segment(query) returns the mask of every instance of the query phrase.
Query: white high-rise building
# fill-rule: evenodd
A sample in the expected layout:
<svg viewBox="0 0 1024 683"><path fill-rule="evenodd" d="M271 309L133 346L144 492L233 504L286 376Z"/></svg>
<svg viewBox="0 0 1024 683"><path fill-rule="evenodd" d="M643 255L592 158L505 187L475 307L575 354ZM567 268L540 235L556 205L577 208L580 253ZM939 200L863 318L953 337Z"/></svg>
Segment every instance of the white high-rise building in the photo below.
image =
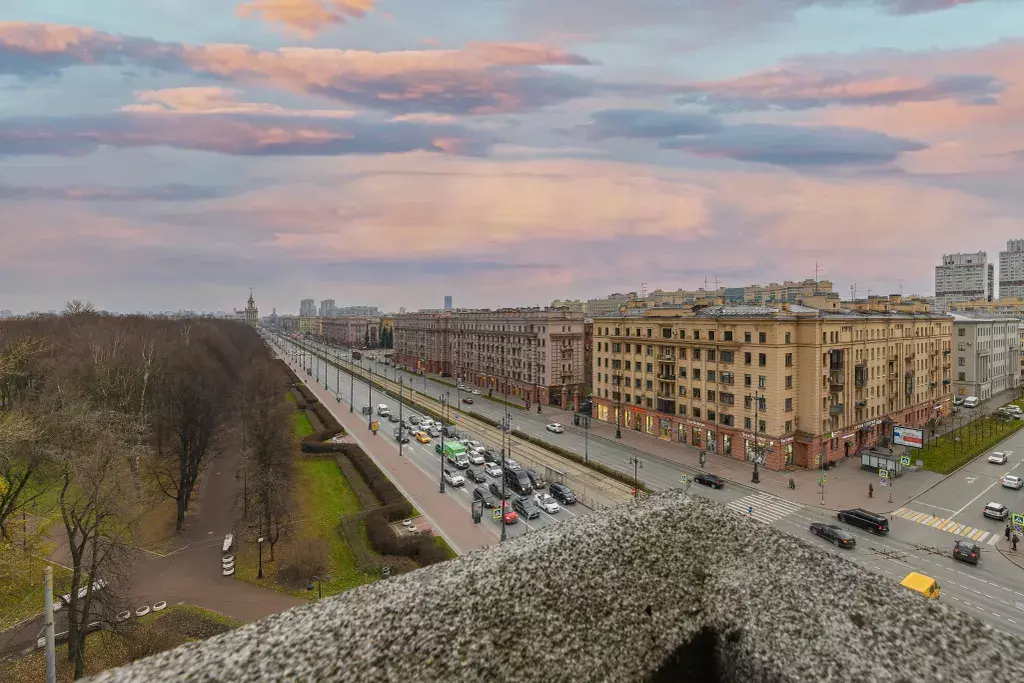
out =
<svg viewBox="0 0 1024 683"><path fill-rule="evenodd" d="M313 299L302 299L300 305L300 311L299 313L300 317L316 317L317 313L315 302Z"/></svg>
<svg viewBox="0 0 1024 683"><path fill-rule="evenodd" d="M946 312L952 302L983 299L991 301L994 293L994 265L987 262L987 253L983 251L972 253L943 254L942 264L935 268L935 305L938 312Z"/></svg>
<svg viewBox="0 0 1024 683"><path fill-rule="evenodd" d="M1024 298L1024 239L1008 240L1006 250L999 253L999 298L1004 299L1009 297Z"/></svg>
<svg viewBox="0 0 1024 683"><path fill-rule="evenodd" d="M953 313L953 337L955 364L953 368L955 393L960 396L976 396L983 400L1005 390L1018 388L1020 382L1019 367L1021 355L1021 343L1019 329L1020 320L1013 317L966 313Z"/></svg>

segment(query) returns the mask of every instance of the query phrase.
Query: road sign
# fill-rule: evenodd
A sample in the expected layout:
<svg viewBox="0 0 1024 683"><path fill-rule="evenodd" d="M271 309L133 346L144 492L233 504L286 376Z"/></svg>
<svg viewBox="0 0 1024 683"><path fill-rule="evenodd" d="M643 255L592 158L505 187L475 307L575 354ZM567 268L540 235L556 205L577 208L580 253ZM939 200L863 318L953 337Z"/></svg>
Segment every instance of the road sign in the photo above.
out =
<svg viewBox="0 0 1024 683"><path fill-rule="evenodd" d="M889 478L889 474L888 470L884 469L880 469L879 474L880 477L883 481Z"/></svg>
<svg viewBox="0 0 1024 683"><path fill-rule="evenodd" d="M748 508L748 514L751 515L753 514L753 508L754 507L750 506Z"/></svg>
<svg viewBox="0 0 1024 683"><path fill-rule="evenodd" d="M901 457L901 465L905 466L909 466L911 461L910 457L906 455L902 456Z"/></svg>
<svg viewBox="0 0 1024 683"><path fill-rule="evenodd" d="M492 515L493 519L497 520L501 519L501 510L499 509L494 509Z"/></svg>
<svg viewBox="0 0 1024 683"><path fill-rule="evenodd" d="M884 479L880 481L880 486L883 487L887 486L887 481Z"/></svg>
<svg viewBox="0 0 1024 683"><path fill-rule="evenodd" d="M685 473L680 475L680 483L685 484L687 483L687 476Z"/></svg>
<svg viewBox="0 0 1024 683"><path fill-rule="evenodd" d="M1024 514L1012 514L1012 524L1016 526L1019 525L1024 525Z"/></svg>
<svg viewBox="0 0 1024 683"><path fill-rule="evenodd" d="M910 428L903 426L893 426L893 443L919 449L923 447L923 430Z"/></svg>

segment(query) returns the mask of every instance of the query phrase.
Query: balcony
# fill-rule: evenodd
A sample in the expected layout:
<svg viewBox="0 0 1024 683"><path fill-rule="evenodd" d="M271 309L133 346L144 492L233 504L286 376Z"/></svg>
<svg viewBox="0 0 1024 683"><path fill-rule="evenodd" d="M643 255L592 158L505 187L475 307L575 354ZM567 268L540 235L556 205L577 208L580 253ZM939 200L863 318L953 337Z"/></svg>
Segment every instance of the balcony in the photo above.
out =
<svg viewBox="0 0 1024 683"><path fill-rule="evenodd" d="M845 378L839 373L832 373L829 379L830 393L841 393L845 387Z"/></svg>
<svg viewBox="0 0 1024 683"><path fill-rule="evenodd" d="M1022 647L1018 637L994 633L957 609L940 606L849 560L726 509L722 505L675 490L556 524L524 540L518 539L308 604L213 638L173 649L97 675L99 683L135 683L180 680L275 680L357 682L372 680L435 681L515 680L523 678L523 662L559 671L559 678L575 681L678 681L682 683L738 683L742 681L809 681L827 678L834 683L899 680L933 681L937 672L968 672L979 681L1024 681L1024 662L1005 653ZM571 605L573 621L588 627L563 629L557 638L524 624L565 623L565 605ZM672 571L642 570L636 559L641 548L644 566ZM481 670L480 652L487 652L485 671ZM900 626L874 636L887 624ZM524 590L519 586L543 586L543 590ZM487 615L487 628L480 628L481 615ZM937 640L956 647L934 647ZM452 599L457 592L473 599Z"/></svg>
<svg viewBox="0 0 1024 683"><path fill-rule="evenodd" d="M719 380L719 384L731 386L735 384L735 380L734 376L727 377L722 375Z"/></svg>
<svg viewBox="0 0 1024 683"><path fill-rule="evenodd" d="M907 362L913 361L916 357L916 353L914 352L908 352L904 357Z"/></svg>
<svg viewBox="0 0 1024 683"><path fill-rule="evenodd" d="M866 407L867 403L866 399L861 401L857 401L854 406L858 409L862 409Z"/></svg>
<svg viewBox="0 0 1024 683"><path fill-rule="evenodd" d="M833 404L829 406L829 412L830 416L839 416L844 414L844 404Z"/></svg>
<svg viewBox="0 0 1024 683"><path fill-rule="evenodd" d="M673 354L665 354L663 353L656 356L659 361L665 362L676 363L676 356Z"/></svg>
<svg viewBox="0 0 1024 683"><path fill-rule="evenodd" d="M662 372L657 375L658 379L664 381L669 381L673 382L676 381L676 376L674 373L670 373Z"/></svg>
<svg viewBox="0 0 1024 683"><path fill-rule="evenodd" d="M659 394L657 398L657 411L663 413L675 415L676 409L675 397L667 395Z"/></svg>

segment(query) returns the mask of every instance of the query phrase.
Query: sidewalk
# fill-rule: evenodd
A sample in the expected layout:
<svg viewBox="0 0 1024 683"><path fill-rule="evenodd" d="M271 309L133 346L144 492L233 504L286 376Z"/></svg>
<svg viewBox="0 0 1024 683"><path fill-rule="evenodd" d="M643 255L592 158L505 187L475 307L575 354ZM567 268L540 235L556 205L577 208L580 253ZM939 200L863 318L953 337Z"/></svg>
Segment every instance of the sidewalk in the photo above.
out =
<svg viewBox="0 0 1024 683"><path fill-rule="evenodd" d="M994 546L1000 554L1019 568L1024 569L1024 543L1018 543L1018 551L1012 551L1010 542L1006 540L1004 536L1000 535L999 539Z"/></svg>
<svg viewBox="0 0 1024 683"><path fill-rule="evenodd" d="M930 472L907 472L897 480L890 504L888 489L880 487L877 474L861 470L859 460L852 457L825 471L826 479L824 503L818 481L822 473L818 470L798 470L783 472L759 469L760 484L751 483L753 464L707 451L706 467L701 468L699 462L700 449L663 439L630 429L621 429L622 439L615 439L615 426L595 419L590 420L589 439L601 439L643 454L654 455L692 470L711 473L733 483L803 505L814 506L832 511L857 507L865 507L877 512L892 512L944 479L943 475ZM572 412L544 406L541 414L577 433L582 433L582 429L572 426ZM868 484L875 485L874 498L868 498ZM789 490L788 482L792 475L797 487Z"/></svg>
<svg viewBox="0 0 1024 683"><path fill-rule="evenodd" d="M366 428L366 423L360 412L349 412L347 402L337 402L334 394L315 382L310 384L298 364L285 359L291 368L329 411L336 417L349 434L363 449L417 509L428 519L432 527L460 554L495 544L499 540L487 525L473 523L469 512L448 496L439 492L437 481L427 478L419 468L407 458L398 455L397 446L380 435L374 436Z"/></svg>

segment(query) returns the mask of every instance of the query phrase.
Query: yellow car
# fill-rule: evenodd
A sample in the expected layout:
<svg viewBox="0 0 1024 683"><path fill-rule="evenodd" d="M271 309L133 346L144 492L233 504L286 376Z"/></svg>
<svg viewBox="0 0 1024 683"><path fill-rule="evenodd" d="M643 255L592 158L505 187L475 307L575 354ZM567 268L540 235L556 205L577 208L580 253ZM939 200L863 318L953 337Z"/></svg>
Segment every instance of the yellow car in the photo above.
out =
<svg viewBox="0 0 1024 683"><path fill-rule="evenodd" d="M937 581L933 578L917 572L911 572L902 580L901 585L921 594L927 598L932 599L939 599L940 591Z"/></svg>
<svg viewBox="0 0 1024 683"><path fill-rule="evenodd" d="M430 442L430 438L428 434L422 431L416 432L415 438L421 443L425 444Z"/></svg>

